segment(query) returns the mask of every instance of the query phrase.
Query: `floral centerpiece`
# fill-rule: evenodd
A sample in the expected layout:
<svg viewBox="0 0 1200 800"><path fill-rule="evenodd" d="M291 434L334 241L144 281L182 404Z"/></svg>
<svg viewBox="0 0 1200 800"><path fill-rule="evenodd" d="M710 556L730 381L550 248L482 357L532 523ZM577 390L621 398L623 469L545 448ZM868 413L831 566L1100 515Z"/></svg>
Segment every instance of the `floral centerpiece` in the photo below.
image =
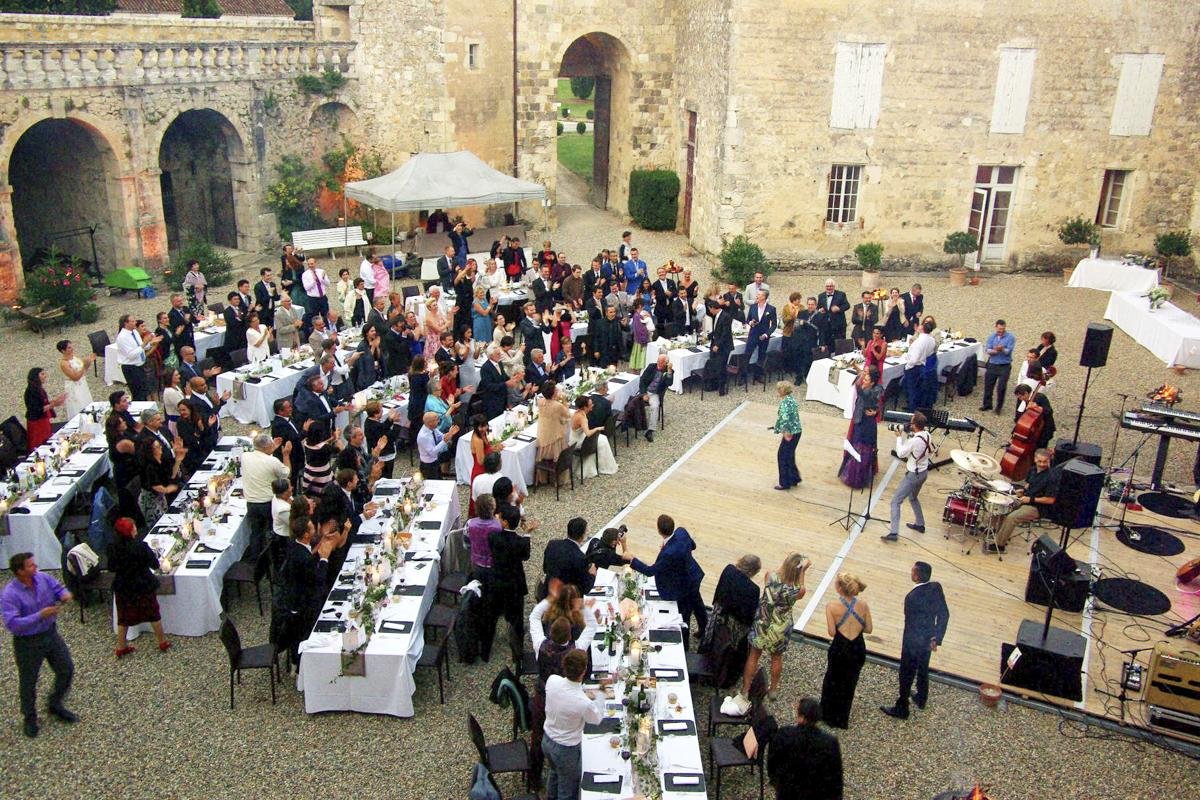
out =
<svg viewBox="0 0 1200 800"><path fill-rule="evenodd" d="M1156 287L1142 296L1148 299L1152 311L1161 307L1170 297L1169 291L1161 287Z"/></svg>

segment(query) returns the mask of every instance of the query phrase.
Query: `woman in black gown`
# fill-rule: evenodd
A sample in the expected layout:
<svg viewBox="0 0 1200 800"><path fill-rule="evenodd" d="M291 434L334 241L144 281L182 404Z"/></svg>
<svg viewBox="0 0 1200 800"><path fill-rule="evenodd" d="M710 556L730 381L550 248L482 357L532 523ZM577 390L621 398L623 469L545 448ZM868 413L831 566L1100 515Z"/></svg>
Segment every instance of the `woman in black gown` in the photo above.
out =
<svg viewBox="0 0 1200 800"><path fill-rule="evenodd" d="M907 333L906 310L904 301L898 288L893 286L889 292L889 296L884 305L884 321L883 325L884 337L888 342L904 339Z"/></svg>
<svg viewBox="0 0 1200 800"><path fill-rule="evenodd" d="M854 411L846 438L859 455L859 459L854 459L848 454L844 454L839 475L844 484L856 489L867 487L878 470L877 445L877 428L880 416L879 411L882 398L882 390L877 384L877 374L873 367L863 368L855 387L856 397Z"/></svg>
<svg viewBox="0 0 1200 800"><path fill-rule="evenodd" d="M859 596L865 586L860 579L848 572L838 573L835 583L837 598L827 604L825 612L828 630L831 640L821 696L821 719L833 727L847 729L854 695L866 654L864 636L871 633L873 629L870 608Z"/></svg>

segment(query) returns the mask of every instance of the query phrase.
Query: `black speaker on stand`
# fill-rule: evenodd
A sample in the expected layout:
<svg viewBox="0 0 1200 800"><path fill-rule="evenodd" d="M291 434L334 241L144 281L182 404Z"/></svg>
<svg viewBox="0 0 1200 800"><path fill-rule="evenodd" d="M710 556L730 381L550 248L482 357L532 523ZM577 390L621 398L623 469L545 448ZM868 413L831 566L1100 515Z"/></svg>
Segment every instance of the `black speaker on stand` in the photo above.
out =
<svg viewBox="0 0 1200 800"><path fill-rule="evenodd" d="M1111 343L1113 331L1111 326L1101 323L1089 323L1086 331L1084 343L1079 364L1088 370L1085 379L1085 383L1078 410L1076 424L1071 444L1072 449L1078 445L1078 436L1090 382L1091 369L1106 366L1108 353Z"/></svg>

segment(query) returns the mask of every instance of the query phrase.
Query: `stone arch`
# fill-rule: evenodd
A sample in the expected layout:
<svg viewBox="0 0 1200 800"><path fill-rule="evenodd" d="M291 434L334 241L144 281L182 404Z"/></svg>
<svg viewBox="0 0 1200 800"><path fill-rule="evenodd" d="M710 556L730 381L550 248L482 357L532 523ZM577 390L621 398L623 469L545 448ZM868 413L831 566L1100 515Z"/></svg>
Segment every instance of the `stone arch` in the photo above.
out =
<svg viewBox="0 0 1200 800"><path fill-rule="evenodd" d="M124 266L130 257L123 184L127 182L128 166L123 147L114 147L113 142L121 140L97 120L77 114L64 117L31 117L8 131L14 145L4 155L2 169L10 195L12 223L22 264L33 265L51 245L67 254L94 264L93 268L107 271ZM94 227L94 238L85 231Z"/></svg>
<svg viewBox="0 0 1200 800"><path fill-rule="evenodd" d="M630 48L617 36L606 31L594 29L575 36L559 52L557 78L595 77L593 130L594 142L592 181L589 200L595 205L605 209L614 186L629 172L625 166L629 161L631 120L629 116L633 63ZM568 128L577 122L569 121Z"/></svg>
<svg viewBox="0 0 1200 800"><path fill-rule="evenodd" d="M335 100L318 105L311 114L308 127L315 139L315 153L319 154L341 145L343 139L348 139L360 148L365 144L361 139L361 130L357 113L347 104Z"/></svg>
<svg viewBox="0 0 1200 800"><path fill-rule="evenodd" d="M246 138L226 115L214 109L205 107L182 110L163 131L160 141L158 161L163 210L169 248L175 250L190 237L200 237L219 245L233 248L250 249L254 227L251 197L253 182L253 159L246 152Z"/></svg>

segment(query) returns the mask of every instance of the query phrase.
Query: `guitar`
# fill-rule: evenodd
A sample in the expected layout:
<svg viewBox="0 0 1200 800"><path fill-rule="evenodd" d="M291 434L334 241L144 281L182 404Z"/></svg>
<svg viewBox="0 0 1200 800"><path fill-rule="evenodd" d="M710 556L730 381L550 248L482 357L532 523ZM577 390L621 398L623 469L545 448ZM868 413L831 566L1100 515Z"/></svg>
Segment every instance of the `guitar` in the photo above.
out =
<svg viewBox="0 0 1200 800"><path fill-rule="evenodd" d="M1044 423L1043 415L1044 409L1038 404L1030 402L1015 424L1010 443L1001 459L1000 473L1014 481L1022 481L1032 466L1037 442L1041 435Z"/></svg>

